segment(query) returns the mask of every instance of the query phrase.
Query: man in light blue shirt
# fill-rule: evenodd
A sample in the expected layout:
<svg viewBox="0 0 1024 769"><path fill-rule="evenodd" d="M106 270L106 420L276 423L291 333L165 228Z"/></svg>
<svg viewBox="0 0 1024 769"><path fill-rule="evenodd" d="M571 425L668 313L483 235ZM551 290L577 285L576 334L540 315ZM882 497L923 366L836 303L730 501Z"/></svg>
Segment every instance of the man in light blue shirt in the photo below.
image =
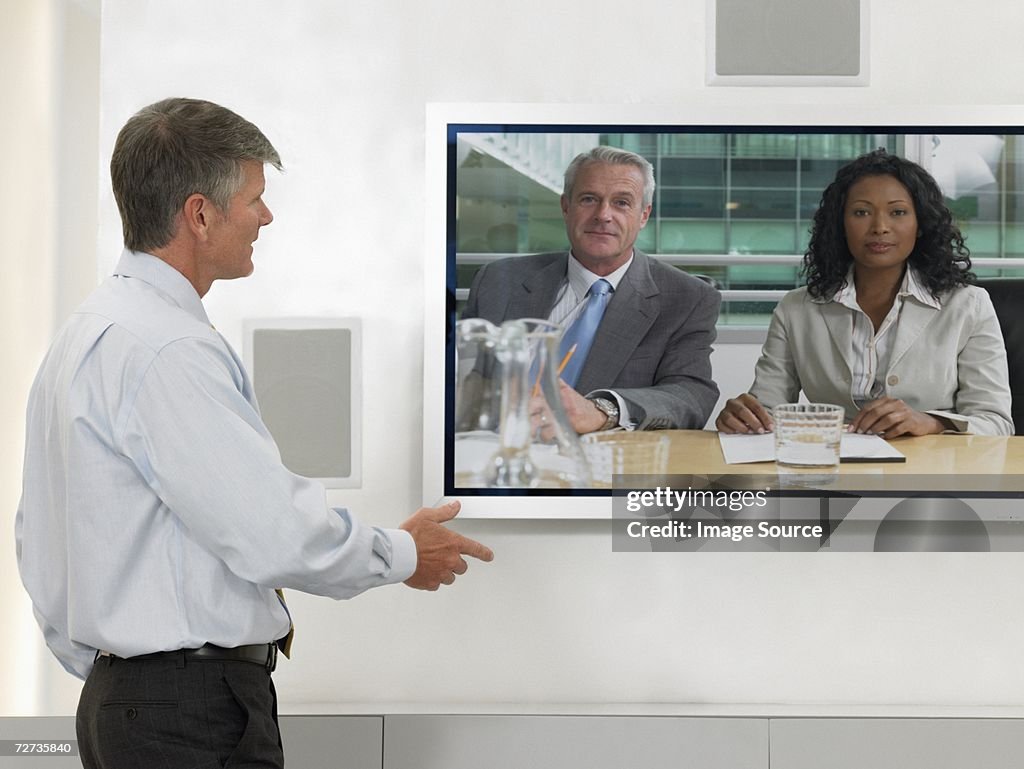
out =
<svg viewBox="0 0 1024 769"><path fill-rule="evenodd" d="M226 760L283 766L276 720L276 699L269 674L291 635L291 619L277 589L289 588L340 599L396 581L428 590L451 582L468 567L462 555L491 560L489 549L442 526L458 512L458 504L418 511L396 530L364 526L345 509L328 509L322 485L288 472L259 414L251 382L238 357L210 323L201 301L214 281L250 275L254 242L273 216L263 200L265 163L281 168L278 153L257 127L222 106L196 100L168 99L138 112L119 133L110 168L126 246L115 271L60 329L33 385L28 407L23 495L15 523L20 571L47 643L66 670L86 680L77 714L80 749L85 767L220 765Z"/></svg>

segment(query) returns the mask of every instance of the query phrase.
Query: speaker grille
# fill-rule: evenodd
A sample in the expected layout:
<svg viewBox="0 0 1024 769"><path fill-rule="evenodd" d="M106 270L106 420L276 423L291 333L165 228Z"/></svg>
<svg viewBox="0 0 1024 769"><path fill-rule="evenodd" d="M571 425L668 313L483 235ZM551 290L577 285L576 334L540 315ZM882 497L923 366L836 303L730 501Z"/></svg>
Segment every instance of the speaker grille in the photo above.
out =
<svg viewBox="0 0 1024 769"><path fill-rule="evenodd" d="M861 75L861 0L757 0L715 0L715 74L722 76L815 76L849 77Z"/></svg>
<svg viewBox="0 0 1024 769"><path fill-rule="evenodd" d="M355 417L353 398L353 330L349 328L254 328L252 332L252 371L253 383L263 419L278 445L285 466L297 474L322 479L345 479L353 476L353 421Z"/></svg>

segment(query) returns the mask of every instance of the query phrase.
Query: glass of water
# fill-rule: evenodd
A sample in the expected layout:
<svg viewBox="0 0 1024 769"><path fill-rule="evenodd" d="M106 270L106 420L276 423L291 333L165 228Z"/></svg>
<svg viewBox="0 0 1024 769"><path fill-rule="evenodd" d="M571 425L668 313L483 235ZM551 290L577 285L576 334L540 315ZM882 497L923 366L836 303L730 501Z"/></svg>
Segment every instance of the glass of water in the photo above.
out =
<svg viewBox="0 0 1024 769"><path fill-rule="evenodd" d="M840 458L840 445L845 413L841 406L815 403L781 404L772 409L774 424L776 462L783 465L800 466L837 466Z"/></svg>
<svg viewBox="0 0 1024 769"><path fill-rule="evenodd" d="M590 433L581 437L581 443L590 466L594 484L598 486L611 486L616 475L633 475L664 476L667 471L670 446L670 438L659 431L614 431Z"/></svg>

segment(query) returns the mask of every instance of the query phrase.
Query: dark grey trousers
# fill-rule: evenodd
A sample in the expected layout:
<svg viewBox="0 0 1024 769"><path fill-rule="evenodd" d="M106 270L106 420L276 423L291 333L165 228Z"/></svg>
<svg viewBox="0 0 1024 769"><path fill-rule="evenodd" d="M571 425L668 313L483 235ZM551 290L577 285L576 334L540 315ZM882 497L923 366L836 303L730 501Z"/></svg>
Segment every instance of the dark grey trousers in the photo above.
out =
<svg viewBox="0 0 1024 769"><path fill-rule="evenodd" d="M127 660L99 657L83 688L77 713L76 730L84 769L282 769L284 764L277 718L277 698L270 673L262 666L242 661L186 661L182 654L171 654L156 660Z"/></svg>

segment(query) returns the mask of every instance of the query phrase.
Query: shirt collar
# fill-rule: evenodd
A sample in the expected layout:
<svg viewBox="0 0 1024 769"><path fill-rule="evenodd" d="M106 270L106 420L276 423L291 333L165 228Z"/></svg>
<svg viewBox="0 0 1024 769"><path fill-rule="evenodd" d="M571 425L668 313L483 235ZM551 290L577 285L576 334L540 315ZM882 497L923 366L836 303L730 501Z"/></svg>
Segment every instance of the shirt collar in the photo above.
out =
<svg viewBox="0 0 1024 769"><path fill-rule="evenodd" d="M931 294L923 284L917 270L908 266L901 289L901 294L905 297L912 297L924 305L937 309L941 309L942 305L940 301L931 295Z"/></svg>
<svg viewBox="0 0 1024 769"><path fill-rule="evenodd" d="M206 325L211 325L200 298L194 287L183 274L160 258L148 253L125 249L122 254L114 271L114 275L138 279L152 286L176 305Z"/></svg>
<svg viewBox="0 0 1024 769"><path fill-rule="evenodd" d="M592 284L603 277L611 286L613 290L617 290L618 286L634 259L633 252L627 261L613 272L606 276L599 276L584 267L570 252L567 273L569 284L579 300L586 296Z"/></svg>
<svg viewBox="0 0 1024 769"><path fill-rule="evenodd" d="M941 302L933 297L924 286L916 269L908 265L897 293L898 298L905 299L910 297L927 306L936 309L941 309ZM837 291L832 300L851 309L859 309L853 275L853 268L852 264L845 278L845 285Z"/></svg>

